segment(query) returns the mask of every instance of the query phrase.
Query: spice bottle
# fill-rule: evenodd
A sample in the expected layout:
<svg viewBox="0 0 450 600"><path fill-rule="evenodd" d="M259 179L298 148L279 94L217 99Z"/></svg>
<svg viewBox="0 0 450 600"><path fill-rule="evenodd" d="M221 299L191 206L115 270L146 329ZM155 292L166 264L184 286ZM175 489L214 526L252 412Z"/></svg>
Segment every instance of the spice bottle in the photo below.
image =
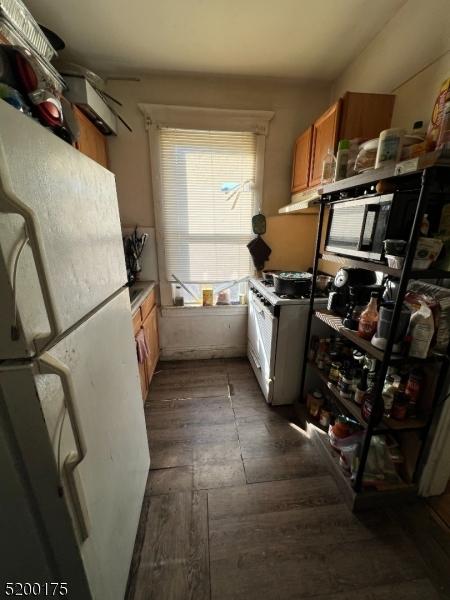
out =
<svg viewBox="0 0 450 600"><path fill-rule="evenodd" d="M371 418L372 413L374 413L373 422L374 425L377 425L380 421L382 417L382 413L381 404L376 402L374 395L368 391L365 396L363 404L361 408L361 414L364 420L368 423Z"/></svg>
<svg viewBox="0 0 450 600"><path fill-rule="evenodd" d="M384 416L388 418L391 416L391 412L394 400L395 386L394 378L389 375L386 378L382 393L384 408Z"/></svg>
<svg viewBox="0 0 450 600"><path fill-rule="evenodd" d="M359 383L358 383L354 398L355 403L361 406L363 404L367 391L367 373L368 373L367 369L363 369Z"/></svg>
<svg viewBox="0 0 450 600"><path fill-rule="evenodd" d="M339 377L341 365L342 364L338 361L333 361L331 365L328 377L330 383L337 385L339 381Z"/></svg>
<svg viewBox="0 0 450 600"><path fill-rule="evenodd" d="M406 386L405 393L405 397L408 402L407 410L410 416L416 416L417 408L417 402L419 398L422 386L423 376L422 372L419 368L415 368L410 372Z"/></svg>
<svg viewBox="0 0 450 600"><path fill-rule="evenodd" d="M340 394L341 398L346 399L352 399L352 376L349 370L344 370L340 379Z"/></svg>
<svg viewBox="0 0 450 600"><path fill-rule="evenodd" d="M394 394L394 401L391 412L391 417L397 420L405 420L407 412L408 402L402 389L397 389Z"/></svg>
<svg viewBox="0 0 450 600"><path fill-rule="evenodd" d="M371 298L365 310L361 314L359 321L358 330L358 334L365 339L370 340L376 332L378 320L378 312L377 295L376 291L371 293Z"/></svg>

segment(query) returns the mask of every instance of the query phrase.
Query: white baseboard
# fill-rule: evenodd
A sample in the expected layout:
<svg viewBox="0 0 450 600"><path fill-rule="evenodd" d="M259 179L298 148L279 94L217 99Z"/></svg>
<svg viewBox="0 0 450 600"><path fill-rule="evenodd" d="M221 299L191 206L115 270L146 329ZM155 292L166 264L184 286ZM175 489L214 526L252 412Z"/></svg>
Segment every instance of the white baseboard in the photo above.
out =
<svg viewBox="0 0 450 600"><path fill-rule="evenodd" d="M246 346L241 347L206 347L184 348L166 348L161 350L160 360L198 360L224 358L238 358L246 356Z"/></svg>

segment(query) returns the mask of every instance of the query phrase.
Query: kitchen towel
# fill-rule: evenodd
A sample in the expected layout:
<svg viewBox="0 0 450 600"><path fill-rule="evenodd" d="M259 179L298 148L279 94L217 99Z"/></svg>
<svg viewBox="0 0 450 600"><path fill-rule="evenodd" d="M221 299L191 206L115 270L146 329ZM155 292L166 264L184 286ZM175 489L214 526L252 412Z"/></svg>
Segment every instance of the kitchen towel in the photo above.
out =
<svg viewBox="0 0 450 600"><path fill-rule="evenodd" d="M138 361L141 364L145 362L149 355L149 349L145 335L144 330L140 329L135 338Z"/></svg>
<svg viewBox="0 0 450 600"><path fill-rule="evenodd" d="M250 241L247 245L248 248L253 260L255 268L258 270L262 270L264 268L264 264L268 259L271 253L271 249L264 241L259 234L257 237Z"/></svg>

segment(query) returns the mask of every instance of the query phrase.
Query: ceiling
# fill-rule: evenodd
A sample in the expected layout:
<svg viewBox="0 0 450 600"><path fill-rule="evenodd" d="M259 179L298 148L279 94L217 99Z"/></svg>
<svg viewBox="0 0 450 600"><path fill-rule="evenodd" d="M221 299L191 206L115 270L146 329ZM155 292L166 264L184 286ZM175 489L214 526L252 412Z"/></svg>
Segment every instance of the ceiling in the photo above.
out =
<svg viewBox="0 0 450 600"><path fill-rule="evenodd" d="M61 56L81 63L101 73L118 76L135 75L153 71L161 71L237 75L282 77L333 81L393 16L405 0L127 0L24 0L39 22L54 30L65 40L67 48Z"/></svg>

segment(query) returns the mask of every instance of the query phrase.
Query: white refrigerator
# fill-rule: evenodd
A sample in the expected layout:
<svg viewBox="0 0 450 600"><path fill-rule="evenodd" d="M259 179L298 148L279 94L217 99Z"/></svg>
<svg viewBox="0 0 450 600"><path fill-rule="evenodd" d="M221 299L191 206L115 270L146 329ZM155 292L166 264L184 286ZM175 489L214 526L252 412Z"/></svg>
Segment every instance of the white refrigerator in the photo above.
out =
<svg viewBox="0 0 450 600"><path fill-rule="evenodd" d="M0 557L0 588L3 594L6 582L67 582L69 599L120 600L124 596L150 461L134 342L123 252L114 175L9 105L0 100Z"/></svg>

